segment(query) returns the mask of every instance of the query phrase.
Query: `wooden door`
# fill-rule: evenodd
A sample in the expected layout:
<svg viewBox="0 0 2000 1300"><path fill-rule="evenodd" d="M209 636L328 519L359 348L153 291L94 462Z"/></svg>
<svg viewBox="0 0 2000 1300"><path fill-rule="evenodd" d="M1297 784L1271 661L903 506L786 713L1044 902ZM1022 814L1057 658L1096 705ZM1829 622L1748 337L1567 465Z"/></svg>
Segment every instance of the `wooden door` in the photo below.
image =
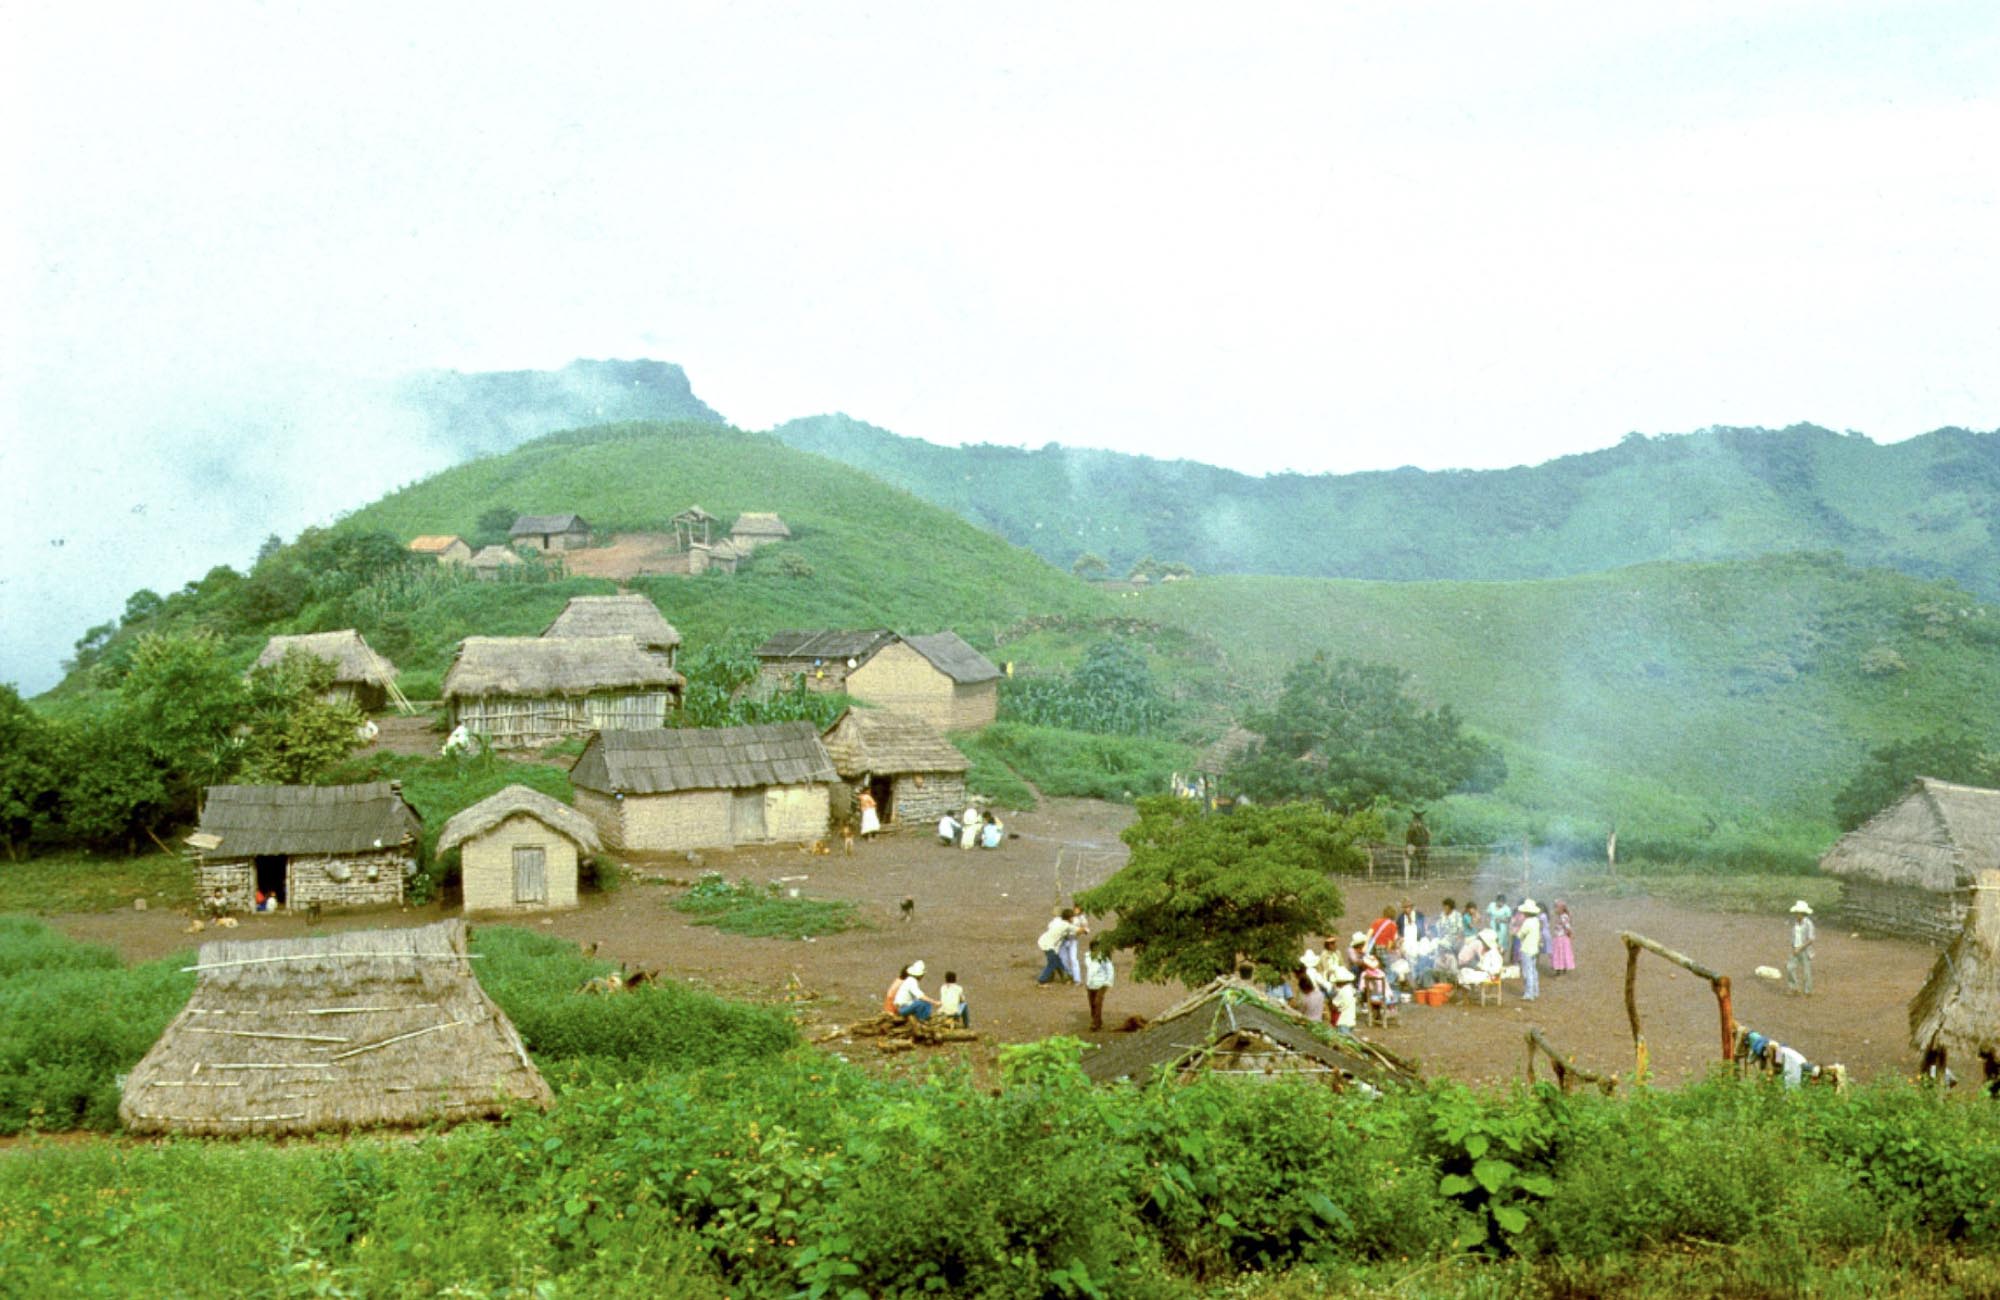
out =
<svg viewBox="0 0 2000 1300"><path fill-rule="evenodd" d="M513 850L514 884L514 898L517 903L546 903L547 895L546 853L543 846L515 846Z"/></svg>
<svg viewBox="0 0 2000 1300"><path fill-rule="evenodd" d="M765 810L765 792L760 790L745 792L735 792L732 798L732 842L738 844L763 842L767 837Z"/></svg>

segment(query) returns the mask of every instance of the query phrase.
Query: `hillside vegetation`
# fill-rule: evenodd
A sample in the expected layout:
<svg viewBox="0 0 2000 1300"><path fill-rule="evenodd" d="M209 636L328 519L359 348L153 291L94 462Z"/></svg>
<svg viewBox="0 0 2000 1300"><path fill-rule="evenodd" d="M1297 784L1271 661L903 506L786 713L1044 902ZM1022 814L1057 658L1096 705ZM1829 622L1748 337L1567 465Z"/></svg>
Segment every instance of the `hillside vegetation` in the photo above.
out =
<svg viewBox="0 0 2000 1300"><path fill-rule="evenodd" d="M847 462L988 527L1064 567L1092 552L1121 576L1143 557L1190 564L1199 572L1417 580L1551 577L1599 571L1655 560L1716 560L1797 551L1840 551L1856 564L1891 567L1923 577L1951 577L1988 598L2000 597L2000 434L1945 429L1889 446L1803 424L1783 430L1719 428L1686 435L1630 436L1614 448L1506 470L1250 476L1213 466L1048 444L1037 451L992 445L944 448L837 415L791 421L772 431L789 445Z"/></svg>

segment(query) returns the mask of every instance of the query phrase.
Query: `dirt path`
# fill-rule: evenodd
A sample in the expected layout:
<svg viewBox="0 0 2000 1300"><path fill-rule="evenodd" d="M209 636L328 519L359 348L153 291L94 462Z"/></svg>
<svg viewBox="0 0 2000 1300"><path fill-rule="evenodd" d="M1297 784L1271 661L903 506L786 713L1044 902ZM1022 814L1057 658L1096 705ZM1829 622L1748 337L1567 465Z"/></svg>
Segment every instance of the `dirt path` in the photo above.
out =
<svg viewBox="0 0 2000 1300"><path fill-rule="evenodd" d="M621 579L637 576L668 575L686 575L688 571L688 556L674 549L675 539L671 533L619 533L607 546L564 552L562 557L569 572L578 576Z"/></svg>
<svg viewBox="0 0 2000 1300"><path fill-rule="evenodd" d="M1005 1043L1062 1033L1090 1037L1084 994L1076 987L1034 984L1041 962L1033 942L1055 904L1113 871L1124 856L1117 835L1133 814L1127 807L1077 800L1047 800L1040 809L1006 819L1015 836L996 852L944 849L927 833L892 834L858 846L855 856L814 856L793 848L771 848L639 864L623 887L570 913L522 920L581 942L599 942L604 956L692 979L730 995L775 999L791 974L823 996L809 1011L819 1021L840 1023L872 1015L899 966L921 956L933 991L946 970L956 970L969 993L974 1027ZM1587 1067L1629 1070L1632 1057L1623 997L1624 950L1617 931L1635 929L1732 976L1739 1021L1796 1045L1813 1061L1843 1061L1857 1079L1914 1071L1905 1031L1905 1006L1926 976L1935 951L1917 943L1859 938L1823 925L1818 946L1818 997L1794 999L1753 976L1755 966L1781 963L1788 944L1788 918L1708 913L1651 899L1576 899L1578 973L1544 980L1540 1002L1405 1008L1403 1025L1382 1032L1384 1040L1434 1074L1490 1084L1522 1076L1525 1028L1536 1024ZM871 928L809 941L743 938L688 924L668 903L680 891L661 878L689 879L705 868L759 881L786 876L808 896L853 899ZM1706 983L1650 957L1642 963L1639 996L1656 1076L1665 1083L1700 1076L1719 1056L1718 1016ZM161 912L60 916L51 922L77 938L113 945L129 959L155 958L193 945L184 918ZM1181 997L1179 986L1134 986L1126 959L1108 1003L1109 1020L1156 1013ZM1399 887L1348 883L1346 931L1401 897ZM328 918L327 930L425 923L442 914L435 907ZM249 918L232 938L303 934L303 920L280 916ZM1434 913L1441 894L1477 892L1434 883L1417 900ZM904 897L914 902L910 921L900 920Z"/></svg>

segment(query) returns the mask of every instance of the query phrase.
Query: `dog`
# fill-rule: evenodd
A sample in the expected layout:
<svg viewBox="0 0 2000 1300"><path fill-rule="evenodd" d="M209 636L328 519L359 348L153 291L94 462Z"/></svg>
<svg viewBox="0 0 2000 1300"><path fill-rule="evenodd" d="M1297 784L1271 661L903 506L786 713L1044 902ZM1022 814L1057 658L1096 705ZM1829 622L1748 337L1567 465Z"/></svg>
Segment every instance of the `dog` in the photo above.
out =
<svg viewBox="0 0 2000 1300"><path fill-rule="evenodd" d="M1783 974L1779 969L1767 965L1757 967L1754 972L1757 977L1768 981L1777 982L1783 980Z"/></svg>
<svg viewBox="0 0 2000 1300"><path fill-rule="evenodd" d="M322 906L318 900L308 904L306 911L306 918L309 925L316 926L320 923Z"/></svg>
<svg viewBox="0 0 2000 1300"><path fill-rule="evenodd" d="M900 904L901 919L906 923L912 920L915 906L914 898L906 897Z"/></svg>
<svg viewBox="0 0 2000 1300"><path fill-rule="evenodd" d="M852 856L854 852L855 840L855 829L850 825L843 825L842 830L843 849L845 856Z"/></svg>

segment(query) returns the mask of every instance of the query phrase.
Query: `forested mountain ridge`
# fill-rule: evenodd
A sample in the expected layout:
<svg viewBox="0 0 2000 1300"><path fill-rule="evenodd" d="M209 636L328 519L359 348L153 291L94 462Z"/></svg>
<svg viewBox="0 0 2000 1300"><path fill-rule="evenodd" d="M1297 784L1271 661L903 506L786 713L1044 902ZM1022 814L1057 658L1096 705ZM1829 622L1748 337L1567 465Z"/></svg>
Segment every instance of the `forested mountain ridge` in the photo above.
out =
<svg viewBox="0 0 2000 1300"><path fill-rule="evenodd" d="M1945 429L1889 445L1804 424L1781 430L1718 428L1683 435L1628 435L1618 446L1531 466L1489 471L1398 470L1344 475L1277 474L1260 478L1198 463L1048 445L1038 450L990 445L943 448L840 415L794 420L772 431L787 444L854 465L969 518L1065 567L1085 553L1099 555L1118 576L1144 556L1190 564L1199 572L1410 580L1556 577L1652 561L1737 559L1777 553L1839 551L1856 564L1889 567L1921 577L1949 577L1987 597L2000 596L2000 433Z"/></svg>

